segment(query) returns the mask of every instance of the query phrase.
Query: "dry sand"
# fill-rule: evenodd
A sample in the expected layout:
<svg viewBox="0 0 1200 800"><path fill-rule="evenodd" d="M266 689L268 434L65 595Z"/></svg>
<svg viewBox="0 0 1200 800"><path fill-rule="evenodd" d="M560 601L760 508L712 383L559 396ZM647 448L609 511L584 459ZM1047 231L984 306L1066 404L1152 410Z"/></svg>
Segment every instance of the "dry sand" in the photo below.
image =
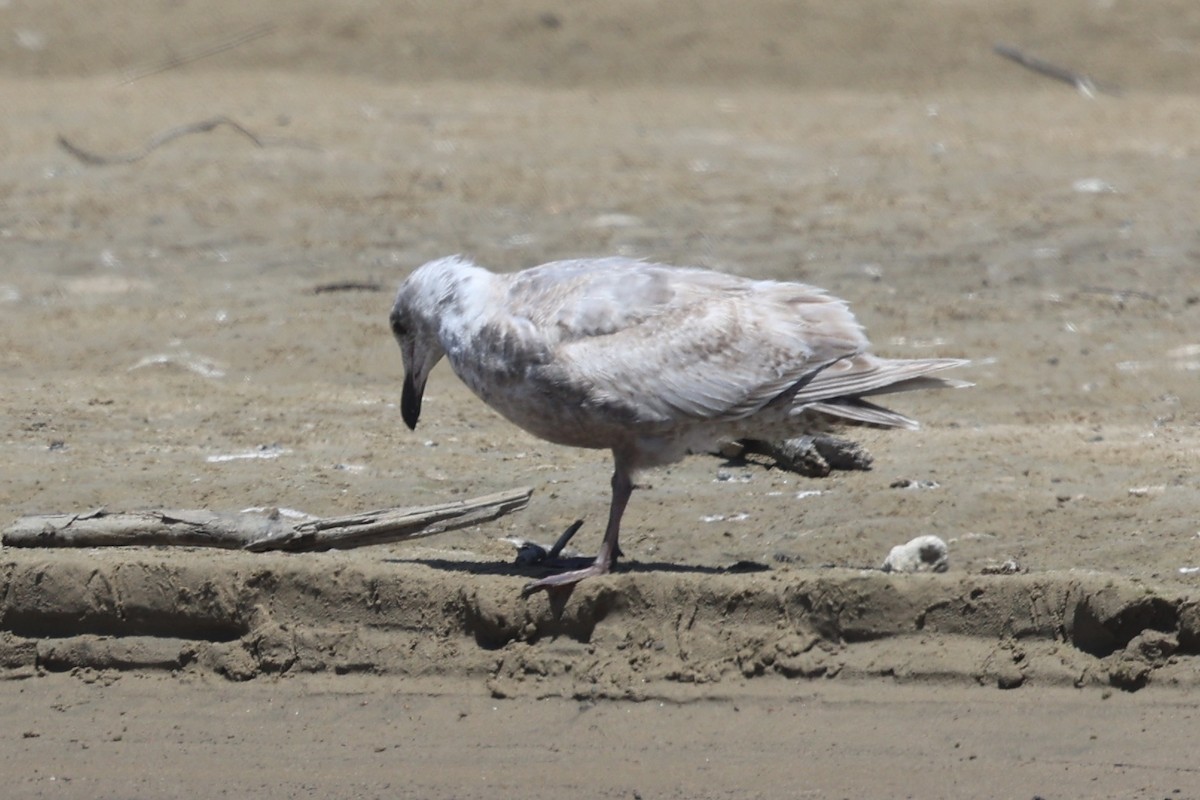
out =
<svg viewBox="0 0 1200 800"><path fill-rule="evenodd" d="M506 797L958 797L1200 797L1194 742L1200 681L1198 458L1200 451L1200 235L1195 214L1200 172L1200 14L1193 3L1001 2L725 3L505 4L107 3L87 11L16 1L1 6L0 213L0 507L7 516L97 508L285 506L323 515L536 487L530 508L488 525L407 544L301 556L139 549L0 552L0 765L11 797ZM819 480L701 457L645 475L625 518L626 571L583 585L557 615L542 596L523 602L506 534L550 541L578 515L588 519L577 544L595 549L607 504L608 454L558 448L527 437L487 410L443 366L434 373L416 434L399 420L400 357L385 324L393 288L414 265L456 251L502 270L573 256L617 253L814 283L848 299L884 355L972 357L973 390L904 396L897 407L925 422L920 433L857 431L876 467ZM89 166L56 145L57 135L102 154L132 151L164 129L225 114L262 138L262 148L227 127L173 141L133 164ZM1012 41L1121 89L1092 98L995 57L992 42ZM872 572L893 545L926 533L950 542L948 573L905 577ZM267 20L273 32L215 56L124 84L122 79L221 43ZM378 285L379 291L313 291L339 281ZM1019 575L981 574L1012 559Z"/></svg>

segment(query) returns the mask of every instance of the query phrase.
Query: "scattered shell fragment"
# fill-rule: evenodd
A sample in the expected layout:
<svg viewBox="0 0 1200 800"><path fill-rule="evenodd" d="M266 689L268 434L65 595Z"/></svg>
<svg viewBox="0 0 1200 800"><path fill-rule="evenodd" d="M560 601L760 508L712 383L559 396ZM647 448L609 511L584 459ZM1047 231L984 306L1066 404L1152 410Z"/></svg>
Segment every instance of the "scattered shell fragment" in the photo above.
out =
<svg viewBox="0 0 1200 800"><path fill-rule="evenodd" d="M885 572L913 573L918 572L945 572L948 568L948 549L946 543L937 536L925 535L913 539L906 544L893 547L880 568Z"/></svg>
<svg viewBox="0 0 1200 800"><path fill-rule="evenodd" d="M889 484L889 488L910 489L934 489L939 488L940 484L932 480L904 479L899 479Z"/></svg>
<svg viewBox="0 0 1200 800"><path fill-rule="evenodd" d="M149 290L154 287L148 281L126 278L118 275L103 274L65 280L62 287L69 293L77 295L91 295L95 296L118 295ZM109 251L105 251L101 258L107 267L119 266L119 261L115 264L109 263L116 258Z"/></svg>
<svg viewBox="0 0 1200 800"><path fill-rule="evenodd" d="M739 512L731 514L720 514L704 515L700 517L700 521L707 523L727 521L736 522L744 521L749 518L749 514L745 512Z"/></svg>
<svg viewBox="0 0 1200 800"><path fill-rule="evenodd" d="M276 459L282 455L292 453L290 449L264 445L252 451L237 453L208 455L205 460L209 463L221 463L244 460L267 459Z"/></svg>
<svg viewBox="0 0 1200 800"><path fill-rule="evenodd" d="M622 213L607 213L596 216L587 222L588 226L594 228L618 228L633 227L644 224L642 219L636 216Z"/></svg>
<svg viewBox="0 0 1200 800"><path fill-rule="evenodd" d="M1076 180L1072 185L1074 191L1080 193L1091 193L1095 194L1104 193L1116 193L1114 186L1101 178L1094 177Z"/></svg>
<svg viewBox="0 0 1200 800"><path fill-rule="evenodd" d="M206 357L192 354L185 351L175 353L162 353L144 357L136 363L128 368L128 371L135 371L146 367L160 365L177 366L206 378L217 379L225 376L225 369L215 361Z"/></svg>
<svg viewBox="0 0 1200 800"><path fill-rule="evenodd" d="M1027 571L1014 559L1011 558L1001 563L985 565L979 572L984 575L1011 575L1021 573Z"/></svg>
<svg viewBox="0 0 1200 800"><path fill-rule="evenodd" d="M1200 356L1200 344L1187 344L1169 350L1166 354L1168 358L1175 359L1183 359L1194 358Z"/></svg>

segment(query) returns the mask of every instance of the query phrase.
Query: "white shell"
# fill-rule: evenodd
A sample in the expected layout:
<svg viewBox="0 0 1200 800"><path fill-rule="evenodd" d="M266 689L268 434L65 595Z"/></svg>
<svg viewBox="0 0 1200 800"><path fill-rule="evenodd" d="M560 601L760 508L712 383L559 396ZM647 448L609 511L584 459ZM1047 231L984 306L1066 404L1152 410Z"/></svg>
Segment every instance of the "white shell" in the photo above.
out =
<svg viewBox="0 0 1200 800"><path fill-rule="evenodd" d="M893 547L881 567L883 571L907 573L922 572L945 572L948 568L948 548L945 542L937 536L925 535L913 539L906 544Z"/></svg>

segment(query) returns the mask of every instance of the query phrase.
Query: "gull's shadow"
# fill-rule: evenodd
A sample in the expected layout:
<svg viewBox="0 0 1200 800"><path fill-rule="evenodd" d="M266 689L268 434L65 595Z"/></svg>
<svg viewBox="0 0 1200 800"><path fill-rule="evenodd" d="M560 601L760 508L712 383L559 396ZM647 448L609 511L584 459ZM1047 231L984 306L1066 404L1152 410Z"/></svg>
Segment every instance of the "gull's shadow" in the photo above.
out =
<svg viewBox="0 0 1200 800"><path fill-rule="evenodd" d="M493 575L536 579L564 571L584 567L592 562L592 558L560 559L552 564L521 565L512 562L455 560L438 558L386 558L384 562L421 564L437 570L475 575ZM622 561L613 568L613 574L662 572L668 573L714 575L737 574L766 571L770 569L768 565L755 562L742 561L726 567L719 567L662 562Z"/></svg>
<svg viewBox="0 0 1200 800"><path fill-rule="evenodd" d="M520 547L517 558L512 562L459 560L438 558L384 559L392 563L418 563L444 571L537 578L541 578L568 571L584 569L594 563L594 558L586 556L562 556L562 551L584 523L580 518L567 528L552 547L547 548L536 543L527 542ZM612 569L614 573L658 572L703 574L708 575L749 573L770 570L769 565L743 560L726 567L680 564L668 562L646 562L626 561L618 548L618 558Z"/></svg>

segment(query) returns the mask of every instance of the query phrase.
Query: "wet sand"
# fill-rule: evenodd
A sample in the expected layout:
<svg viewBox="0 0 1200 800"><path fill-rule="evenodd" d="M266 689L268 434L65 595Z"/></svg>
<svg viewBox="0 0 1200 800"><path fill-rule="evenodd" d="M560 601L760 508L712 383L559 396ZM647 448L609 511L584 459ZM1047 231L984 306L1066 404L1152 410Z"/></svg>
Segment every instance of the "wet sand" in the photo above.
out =
<svg viewBox="0 0 1200 800"><path fill-rule="evenodd" d="M590 702L559 698L502 702L469 688L449 693L417 683L375 677L239 683L129 675L107 686L88 677L51 676L11 686L0 702L21 767L6 759L10 797L214 797L248 792L263 798L488 797L772 797L904 797L937 798L1084 796L1102 798L1195 797L1196 778L1191 737L1170 735L1196 725L1196 701L1172 690L1132 695L1059 689L1002 693L991 689L942 686L892 686L884 692L858 682L756 685L751 691L697 691L688 702Z"/></svg>

